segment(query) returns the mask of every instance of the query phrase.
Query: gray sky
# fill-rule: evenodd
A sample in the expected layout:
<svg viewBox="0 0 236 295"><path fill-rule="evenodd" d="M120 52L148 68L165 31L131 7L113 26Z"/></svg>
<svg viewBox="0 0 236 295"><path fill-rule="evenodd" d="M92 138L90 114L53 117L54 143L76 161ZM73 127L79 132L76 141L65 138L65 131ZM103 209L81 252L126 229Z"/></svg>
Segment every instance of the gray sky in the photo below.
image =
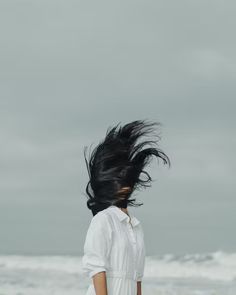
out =
<svg viewBox="0 0 236 295"><path fill-rule="evenodd" d="M235 86L236 78L235 1L188 1L63 1L8 1L0 0L0 130L1 134L0 155L0 254L81 254L87 227L92 216L86 205L85 189L88 179L83 153L83 146L97 143L103 138L108 127L120 122L124 124L137 119L145 119L162 122L160 146L170 158L173 166L169 169L154 158L147 170L153 178L152 187L136 193L137 200L145 203L142 207L129 209L142 221L145 232L147 254L199 252L220 250L236 252L235 221L235 187L233 183L236 165L235 154L236 143L235 134Z"/></svg>

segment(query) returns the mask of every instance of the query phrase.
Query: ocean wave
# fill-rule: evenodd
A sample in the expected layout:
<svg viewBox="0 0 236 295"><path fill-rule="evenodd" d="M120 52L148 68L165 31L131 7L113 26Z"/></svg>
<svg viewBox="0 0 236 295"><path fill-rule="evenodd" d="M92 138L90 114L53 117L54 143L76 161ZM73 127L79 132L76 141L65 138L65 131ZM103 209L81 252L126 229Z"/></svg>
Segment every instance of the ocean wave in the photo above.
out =
<svg viewBox="0 0 236 295"><path fill-rule="evenodd" d="M227 253L219 250L215 252L210 253L192 254L178 255L170 254L151 256L146 256L146 266L145 273L147 277L168 278L201 278L213 280L228 281L232 281L236 280L236 253Z"/></svg>
<svg viewBox="0 0 236 295"><path fill-rule="evenodd" d="M236 253L226 253L222 251L217 251L212 253L176 255L170 254L150 256L146 256L146 261L144 274L143 289L145 294L172 295L209 295L213 294L220 295L232 295L236 294L236 259ZM49 295L53 294L62 295L81 295L85 294L90 280L82 273L82 256L33 256L11 255L0 255L0 295Z"/></svg>
<svg viewBox="0 0 236 295"><path fill-rule="evenodd" d="M146 256L145 272L144 275L147 278L201 278L213 280L228 281L232 281L236 280L236 253L228 253L221 251L211 252L213 253L189 254L179 255L171 254ZM21 270L28 271L32 271L61 272L71 274L83 275L82 271L81 256L32 256L10 255L0 255L0 269L3 273L4 270L13 271Z"/></svg>

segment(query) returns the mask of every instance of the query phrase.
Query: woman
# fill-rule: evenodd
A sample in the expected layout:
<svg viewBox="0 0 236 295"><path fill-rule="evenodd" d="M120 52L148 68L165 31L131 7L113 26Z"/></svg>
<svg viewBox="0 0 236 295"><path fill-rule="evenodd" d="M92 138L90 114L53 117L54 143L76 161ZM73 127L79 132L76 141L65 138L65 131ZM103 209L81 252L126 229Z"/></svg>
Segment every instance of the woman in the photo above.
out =
<svg viewBox="0 0 236 295"><path fill-rule="evenodd" d="M141 287L144 271L146 249L145 251L144 234L143 229L140 221L132 214L127 209L128 206L140 206L144 203L135 203L135 199L130 198L133 192L141 187L147 187L152 179L148 173L142 169L149 163L151 155L162 159L165 164L170 164L169 158L159 149L154 146L142 149L146 144L156 145L157 140L147 140L137 144L138 139L143 136L148 135L153 129L153 125L160 125L160 123L151 123L144 120L138 120L127 124L122 127L117 128L119 124L107 131L105 138L93 151L88 161L85 154L85 159L89 176L89 181L86 187L86 192L88 196L87 206L92 212L93 216L90 223L85 240L84 247L84 254L82 258L82 265L84 273L92 280L86 294L87 295L141 295L142 292ZM141 172L148 176L146 180L140 178Z"/></svg>

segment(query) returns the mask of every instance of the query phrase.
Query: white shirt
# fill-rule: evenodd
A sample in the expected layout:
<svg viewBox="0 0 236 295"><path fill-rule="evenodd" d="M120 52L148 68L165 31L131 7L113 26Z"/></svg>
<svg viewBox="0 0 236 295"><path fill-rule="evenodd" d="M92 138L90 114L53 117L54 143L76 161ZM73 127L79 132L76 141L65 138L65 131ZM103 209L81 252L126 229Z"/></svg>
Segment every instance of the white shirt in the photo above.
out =
<svg viewBox="0 0 236 295"><path fill-rule="evenodd" d="M117 206L112 205L93 216L90 223L85 240L84 247L84 254L82 258L82 271L90 278L97 273L102 271L106 271L108 294L111 295L137 295L137 281L141 281L143 277L145 264L145 247L143 230L140 222L134 215L129 212L130 217ZM95 290L92 280L86 294L87 295L96 295ZM131 221L132 225L128 222Z"/></svg>

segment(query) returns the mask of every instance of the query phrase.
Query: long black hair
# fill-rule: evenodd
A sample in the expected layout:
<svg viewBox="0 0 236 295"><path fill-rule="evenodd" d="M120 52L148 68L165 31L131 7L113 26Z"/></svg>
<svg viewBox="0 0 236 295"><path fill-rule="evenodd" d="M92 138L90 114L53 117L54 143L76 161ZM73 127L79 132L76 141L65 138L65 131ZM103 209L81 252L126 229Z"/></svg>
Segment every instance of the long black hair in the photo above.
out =
<svg viewBox="0 0 236 295"><path fill-rule="evenodd" d="M158 122L149 122L146 120L137 120L118 128L119 122L116 126L107 128L105 139L100 142L93 150L88 159L86 158L87 145L84 149L84 155L89 177L89 181L86 187L87 198L87 206L92 212L93 216L102 210L112 205L125 208L128 206L140 206L144 203L135 203L135 199L130 199L132 192L142 187L149 187L152 179L148 173L142 169L150 162L151 155L162 159L164 163L170 165L170 159L162 150L157 147L157 143L160 137L157 133L155 140L147 140L136 144L140 137L148 135L155 130L153 126L162 124ZM146 180L140 178L141 172L148 176ZM141 149L148 144L152 147Z"/></svg>

